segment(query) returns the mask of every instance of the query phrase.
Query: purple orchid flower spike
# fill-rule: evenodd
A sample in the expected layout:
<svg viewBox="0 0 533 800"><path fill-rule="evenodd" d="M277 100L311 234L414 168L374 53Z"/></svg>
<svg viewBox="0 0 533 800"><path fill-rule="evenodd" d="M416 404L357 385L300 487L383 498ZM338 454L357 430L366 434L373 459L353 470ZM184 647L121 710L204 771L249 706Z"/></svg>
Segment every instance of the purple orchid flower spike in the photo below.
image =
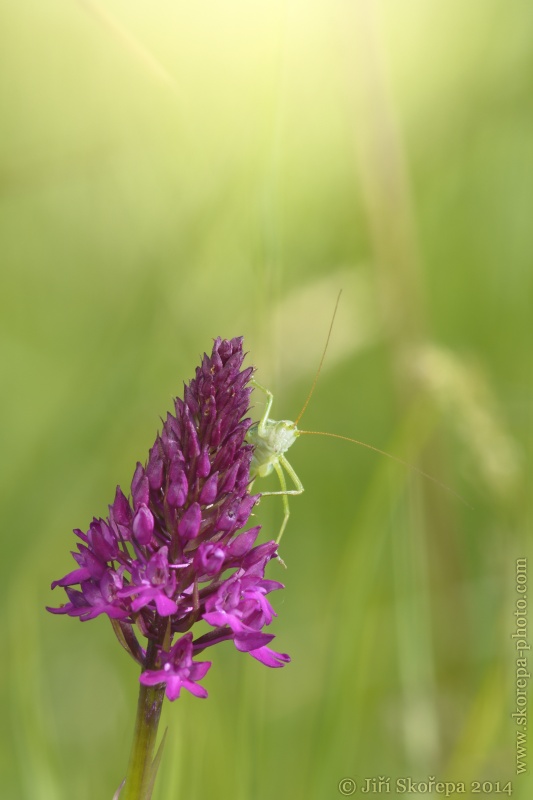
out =
<svg viewBox="0 0 533 800"><path fill-rule="evenodd" d="M277 555L275 541L257 545L258 526L244 530L259 495L249 495L250 469L253 447L244 440L251 421L247 417L253 368L243 369L242 337L224 341L217 337L210 357L205 354L193 380L185 387L183 399L175 399L174 413L168 414L144 465L138 462L132 481L130 499L118 486L107 519L93 519L87 532L75 531L80 541L73 556L78 567L51 585L64 588L69 602L48 611L88 620L105 613L109 617L120 642L141 667L138 725L151 725L143 753L136 751L138 735L125 784L125 800L150 797L157 766L152 758L159 715L164 694L172 701L179 697L182 687L199 698L207 697L207 690L200 684L212 662L193 660L201 651L230 639L238 650L273 668L282 666L291 659L268 648L274 636L264 631L276 615L265 596L283 584L264 578L266 564ZM195 639L193 626L201 620L212 628Z"/></svg>

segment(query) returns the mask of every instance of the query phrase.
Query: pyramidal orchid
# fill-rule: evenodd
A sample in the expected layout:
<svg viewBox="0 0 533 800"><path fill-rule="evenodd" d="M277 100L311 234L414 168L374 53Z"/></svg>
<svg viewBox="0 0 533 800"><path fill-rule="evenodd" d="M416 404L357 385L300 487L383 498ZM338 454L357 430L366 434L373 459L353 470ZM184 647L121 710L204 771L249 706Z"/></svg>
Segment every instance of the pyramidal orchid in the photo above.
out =
<svg viewBox="0 0 533 800"><path fill-rule="evenodd" d="M144 465L138 463L132 480L130 498L118 486L107 519L93 519L87 532L75 530L79 542L73 556L78 567L51 586L64 588L68 602L48 611L89 620L106 613L120 642L140 666L140 690L133 746L121 800L150 800L162 749L154 756L155 741L164 694L172 702L185 690L202 699L208 694L201 682L212 665L209 660L198 660L198 656L220 642L231 640L239 652L247 653L270 668L283 666L290 658L269 648L274 636L264 631L275 615L266 595L284 585L264 577L266 564L276 556L276 542L256 545L259 527L246 528L252 509L261 495L249 495L252 446L244 440L251 421L247 417L253 368L243 369L242 337L224 341L217 337L210 357L205 354L193 380L185 387L183 399L176 399L174 414L169 413ZM195 638L194 627L201 624L202 633Z"/></svg>

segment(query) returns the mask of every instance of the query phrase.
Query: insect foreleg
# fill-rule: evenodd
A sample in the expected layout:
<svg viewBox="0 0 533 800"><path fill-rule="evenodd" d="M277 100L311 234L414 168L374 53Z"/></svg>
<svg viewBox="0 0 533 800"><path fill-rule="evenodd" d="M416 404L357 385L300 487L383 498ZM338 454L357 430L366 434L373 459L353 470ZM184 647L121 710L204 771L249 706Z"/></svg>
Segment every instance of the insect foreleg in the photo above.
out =
<svg viewBox="0 0 533 800"><path fill-rule="evenodd" d="M267 389L260 384L255 380L255 379L251 379L251 384L256 388L263 392L267 397L267 402L262 416L258 424L258 431L260 436L264 436L266 428L266 424L269 419L269 416L273 401L273 396L272 392Z"/></svg>

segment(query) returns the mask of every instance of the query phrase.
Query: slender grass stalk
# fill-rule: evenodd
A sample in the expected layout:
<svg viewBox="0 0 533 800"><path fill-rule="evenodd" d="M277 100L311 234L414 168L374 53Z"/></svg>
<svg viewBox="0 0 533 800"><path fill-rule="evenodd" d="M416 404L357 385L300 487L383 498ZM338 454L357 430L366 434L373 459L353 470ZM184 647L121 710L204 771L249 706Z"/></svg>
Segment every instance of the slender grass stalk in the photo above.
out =
<svg viewBox="0 0 533 800"><path fill-rule="evenodd" d="M405 368L406 358L430 338L423 258L419 246L416 215L406 153L400 124L395 113L392 91L389 85L386 59L381 43L379 14L371 0L359 0L352 7L353 30L357 39L352 66L357 79L355 87L359 123L356 136L363 197L373 249L373 261L378 299L389 358L391 383L399 417L405 419L416 401L416 392ZM426 609L428 605L427 573L430 553L441 547L437 534L444 519L447 548L451 549L454 521L446 507L441 510L426 480L420 488L420 504L406 503L399 510L394 526L403 528L401 555L408 551L409 557L402 564L394 557L394 583L401 608L396 616L397 647L403 701L401 715L406 750L413 769L428 769L430 764L437 762L441 751L441 742L434 681L435 654L429 632L432 620ZM444 474L437 466L441 457L436 441L428 439L418 461L423 471L435 475ZM421 746L420 725L412 723L415 718L423 721L425 733ZM439 563L444 564L448 554L443 552ZM450 572L456 567L453 562L448 565Z"/></svg>

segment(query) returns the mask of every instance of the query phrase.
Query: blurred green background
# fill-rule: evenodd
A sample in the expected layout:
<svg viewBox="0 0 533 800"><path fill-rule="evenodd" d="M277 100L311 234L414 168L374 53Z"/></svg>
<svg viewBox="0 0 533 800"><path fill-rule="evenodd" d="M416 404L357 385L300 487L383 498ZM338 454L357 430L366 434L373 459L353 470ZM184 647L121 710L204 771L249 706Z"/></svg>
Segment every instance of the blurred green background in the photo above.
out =
<svg viewBox="0 0 533 800"><path fill-rule="evenodd" d="M292 664L270 671L226 645L216 648L205 703L187 695L163 711L169 734L155 797L320 800L338 797L341 778L383 777L461 781L486 780L485 794L513 781L514 797L531 798L531 773L516 775L515 650L516 558L528 558L532 515L527 479L532 440L533 5L525 0L247 0L188 2L164 0L7 0L0 7L1 59L0 179L2 406L2 576L4 640L0 764L2 798L43 800L111 798L125 772L136 704L137 668L118 645L106 618L86 624L46 614L43 606L63 601L48 585L72 568L73 529L106 512L117 482L127 489L137 459L144 459L163 415L216 336L242 335L258 378L275 392L274 418L296 418L314 378L339 288L343 293L324 367L302 426L359 438L419 466L462 497L373 452L329 438L303 437L289 455L307 491L293 501L281 552L289 569L271 563L269 575L287 584L274 598L276 647L291 654ZM265 498L256 511L267 538L275 537L282 517L280 498Z"/></svg>

